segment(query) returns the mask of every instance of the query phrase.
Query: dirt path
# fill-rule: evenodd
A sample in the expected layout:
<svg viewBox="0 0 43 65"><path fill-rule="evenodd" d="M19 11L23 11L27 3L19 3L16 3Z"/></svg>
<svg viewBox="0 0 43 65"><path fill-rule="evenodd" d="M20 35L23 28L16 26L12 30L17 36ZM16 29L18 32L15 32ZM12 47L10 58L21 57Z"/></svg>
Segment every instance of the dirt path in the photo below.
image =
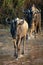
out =
<svg viewBox="0 0 43 65"><path fill-rule="evenodd" d="M32 40L32 37L29 41L28 39L26 45L25 43L25 47L24 50L25 48L25 53L23 57L19 58L18 59L18 60L14 58L13 53L14 55L14 51L13 44L11 35L7 30L3 29L0 29L0 65L43 65L43 35L38 36L40 35L38 35L36 39L34 37ZM21 44L21 48L22 50L22 46Z"/></svg>

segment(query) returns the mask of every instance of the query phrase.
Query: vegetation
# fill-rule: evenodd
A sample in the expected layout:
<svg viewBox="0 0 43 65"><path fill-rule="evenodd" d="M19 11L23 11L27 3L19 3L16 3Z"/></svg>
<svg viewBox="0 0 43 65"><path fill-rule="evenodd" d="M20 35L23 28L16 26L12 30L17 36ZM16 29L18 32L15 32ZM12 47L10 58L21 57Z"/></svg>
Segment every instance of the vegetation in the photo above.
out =
<svg viewBox="0 0 43 65"><path fill-rule="evenodd" d="M10 17L11 18L16 16L21 17L23 16L22 10L25 8L29 8L34 2L36 6L37 5L37 6L41 8L41 7L43 4L43 0L0 0L0 23L5 24L7 23L5 21L6 17ZM36 4L36 3L37 3L37 4Z"/></svg>

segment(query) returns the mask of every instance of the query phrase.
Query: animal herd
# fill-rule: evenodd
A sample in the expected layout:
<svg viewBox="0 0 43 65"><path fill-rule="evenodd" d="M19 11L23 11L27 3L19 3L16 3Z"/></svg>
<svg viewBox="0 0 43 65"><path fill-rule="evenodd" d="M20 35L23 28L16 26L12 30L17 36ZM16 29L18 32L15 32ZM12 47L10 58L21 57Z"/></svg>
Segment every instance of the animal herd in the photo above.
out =
<svg viewBox="0 0 43 65"><path fill-rule="evenodd" d="M35 5L32 6L31 11L32 13L30 15L32 15L30 17L32 16L32 18L27 17L28 19L28 21L25 18L24 19L21 19L17 17L17 18L14 19L14 20L11 21L11 28L10 28L10 32L11 32L12 38L13 39L13 43L14 43L14 55L16 58L18 57L20 51L20 45L21 45L21 42L23 44L23 48L22 48L22 54L24 54L24 44L25 44L26 38L27 37L27 34L29 30L29 26L30 26L30 36L33 32L34 34L38 33L39 31L41 32L41 11L35 7ZM28 14L24 11L24 14ZM29 25L29 23L28 22L30 22L31 23L31 25ZM31 19L29 20L29 19ZM29 10L28 10L29 11ZM29 13L28 13L29 14ZM32 20L31 20L32 19Z"/></svg>

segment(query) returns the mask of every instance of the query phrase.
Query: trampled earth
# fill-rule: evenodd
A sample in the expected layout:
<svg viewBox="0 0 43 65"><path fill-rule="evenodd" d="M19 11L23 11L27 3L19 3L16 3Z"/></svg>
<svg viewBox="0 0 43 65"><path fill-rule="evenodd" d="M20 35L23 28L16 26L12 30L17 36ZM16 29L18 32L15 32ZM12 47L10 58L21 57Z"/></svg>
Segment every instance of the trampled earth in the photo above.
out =
<svg viewBox="0 0 43 65"><path fill-rule="evenodd" d="M19 54L19 58L17 59L15 59L14 54L14 50L12 38L10 32L9 32L5 29L0 29L0 65L43 65L43 32L40 36L40 33L36 38L32 38L28 40L27 41L24 48L25 53L22 58L21 56L20 58L21 53ZM21 45L21 49L20 52L22 49L22 43Z"/></svg>

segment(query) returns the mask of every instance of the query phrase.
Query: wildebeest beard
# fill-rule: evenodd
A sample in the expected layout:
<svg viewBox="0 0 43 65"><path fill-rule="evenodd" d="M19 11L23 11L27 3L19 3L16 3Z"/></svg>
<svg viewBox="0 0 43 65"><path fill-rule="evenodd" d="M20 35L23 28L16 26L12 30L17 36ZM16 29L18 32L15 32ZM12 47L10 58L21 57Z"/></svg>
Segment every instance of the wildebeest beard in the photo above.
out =
<svg viewBox="0 0 43 65"><path fill-rule="evenodd" d="M17 32L16 34L17 30L17 21L14 20L14 22L11 22L11 30L10 31L13 39L17 38L16 37Z"/></svg>

